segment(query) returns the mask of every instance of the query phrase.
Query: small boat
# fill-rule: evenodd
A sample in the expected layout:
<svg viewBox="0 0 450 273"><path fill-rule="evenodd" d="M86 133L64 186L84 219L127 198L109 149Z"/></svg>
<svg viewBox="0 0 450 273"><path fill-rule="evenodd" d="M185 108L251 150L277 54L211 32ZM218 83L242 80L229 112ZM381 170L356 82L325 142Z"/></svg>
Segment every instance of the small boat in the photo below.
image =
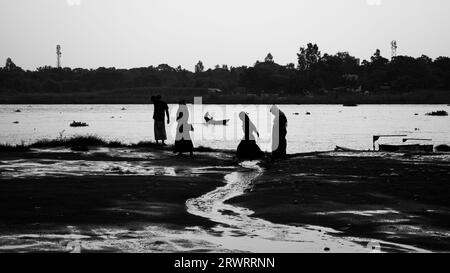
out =
<svg viewBox="0 0 450 273"><path fill-rule="evenodd" d="M225 126L229 124L227 123L231 120L228 119L226 120L210 120L206 122L206 124L211 125L223 125Z"/></svg>
<svg viewBox="0 0 450 273"><path fill-rule="evenodd" d="M336 146L335 150L333 151L338 152L361 152L363 151L348 148L339 146Z"/></svg>
<svg viewBox="0 0 450 273"><path fill-rule="evenodd" d="M433 152L434 150L434 145L424 145L416 144L398 145L380 144L379 147L379 151L388 152Z"/></svg>
<svg viewBox="0 0 450 273"><path fill-rule="evenodd" d="M206 113L204 117L205 120L207 125L221 125L226 126L230 120L229 119L223 120L216 120L208 113Z"/></svg>
<svg viewBox="0 0 450 273"><path fill-rule="evenodd" d="M79 122L73 121L70 125L70 127L86 127L90 126L88 124L83 122Z"/></svg>

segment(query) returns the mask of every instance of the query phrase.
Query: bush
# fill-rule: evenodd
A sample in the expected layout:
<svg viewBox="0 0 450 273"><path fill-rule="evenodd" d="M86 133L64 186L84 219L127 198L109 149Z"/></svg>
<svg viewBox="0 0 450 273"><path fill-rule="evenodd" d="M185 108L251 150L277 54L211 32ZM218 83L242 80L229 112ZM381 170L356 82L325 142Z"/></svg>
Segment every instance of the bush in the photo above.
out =
<svg viewBox="0 0 450 273"><path fill-rule="evenodd" d="M441 152L450 152L450 146L446 145L440 145L436 147L436 151Z"/></svg>
<svg viewBox="0 0 450 273"><path fill-rule="evenodd" d="M29 149L29 147L28 147L23 144L18 145L0 144L0 152L21 152L28 151Z"/></svg>
<svg viewBox="0 0 450 273"><path fill-rule="evenodd" d="M108 146L109 143L96 136L76 136L69 138L61 138L53 140L44 139L36 142L30 145L31 148L42 148L63 147L68 147L68 148L84 146Z"/></svg>
<svg viewBox="0 0 450 273"><path fill-rule="evenodd" d="M425 115L432 116L448 116L448 113L446 111L442 110L438 111L436 111L429 113L428 113Z"/></svg>

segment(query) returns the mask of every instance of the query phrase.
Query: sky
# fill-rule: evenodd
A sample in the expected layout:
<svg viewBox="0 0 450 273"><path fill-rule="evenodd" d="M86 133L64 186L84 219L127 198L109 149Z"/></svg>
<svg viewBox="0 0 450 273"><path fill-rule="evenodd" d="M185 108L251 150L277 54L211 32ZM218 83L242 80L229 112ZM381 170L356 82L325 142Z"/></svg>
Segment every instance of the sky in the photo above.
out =
<svg viewBox="0 0 450 273"><path fill-rule="evenodd" d="M193 70L195 64L201 59L207 68L225 64L231 66L252 65L258 60L263 60L267 53L272 53L276 62L281 64L296 63L296 55L300 47L310 42L317 43L323 53L334 54L341 51L346 51L362 60L367 59L379 48L384 56L390 57L390 41L398 40L398 54L417 57L425 54L433 58L440 56L450 56L450 1L446 0L0 0L0 62L4 62L9 56L20 67L32 70L45 65L56 66L56 44L62 45L62 66L76 68L114 67L119 68L144 67L166 63L175 67L179 65L188 70Z"/></svg>

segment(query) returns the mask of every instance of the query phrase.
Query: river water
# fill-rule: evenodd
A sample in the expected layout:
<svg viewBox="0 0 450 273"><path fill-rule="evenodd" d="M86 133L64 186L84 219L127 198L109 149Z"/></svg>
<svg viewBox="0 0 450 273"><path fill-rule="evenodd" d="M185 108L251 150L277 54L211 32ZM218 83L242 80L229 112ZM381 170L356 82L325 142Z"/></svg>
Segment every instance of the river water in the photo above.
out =
<svg viewBox="0 0 450 273"><path fill-rule="evenodd" d="M372 148L372 135L391 134L407 135L412 138L430 138L434 144L450 144L450 117L428 117L426 113L438 110L450 111L450 107L446 105L363 105L356 107L344 107L340 105L281 105L281 110L285 112L288 120L288 153L292 153L333 150L336 145L350 148L367 150ZM53 139L62 136L85 135L96 135L105 139L133 143L153 140L153 105L0 105L0 143L16 144L33 142L38 139L47 138ZM228 149L235 149L243 136L242 124L237 115L242 111L246 111L257 127L261 136L258 143L263 150L270 151L271 143L272 118L269 105L189 105L190 120L195 130L192 135L195 146ZM207 111L217 119L230 119L229 126L212 126L204 124L203 117ZM169 144L175 139L176 124L175 120L177 105L169 105L171 120L168 130ZM72 128L68 125L75 120L89 123L89 127L81 128ZM390 143L401 143L401 138L381 140Z"/></svg>

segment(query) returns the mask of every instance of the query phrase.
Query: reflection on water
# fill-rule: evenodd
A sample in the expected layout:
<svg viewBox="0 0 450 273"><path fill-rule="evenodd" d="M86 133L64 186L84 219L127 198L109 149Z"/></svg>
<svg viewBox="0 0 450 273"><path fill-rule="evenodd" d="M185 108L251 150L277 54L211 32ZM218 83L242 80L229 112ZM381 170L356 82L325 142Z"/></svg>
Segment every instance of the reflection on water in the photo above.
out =
<svg viewBox="0 0 450 273"><path fill-rule="evenodd" d="M299 227L277 224L253 217L253 211L224 203L232 198L243 194L251 185L252 180L259 176L262 170L255 162L244 162L243 166L248 170L237 171L226 176L226 185L206 194L199 198L188 200L187 205L188 213L207 218L219 224L212 230L222 235L213 239L213 242L227 249L252 252L277 252L286 253L319 252L329 251L334 252L369 252L366 246L369 240L364 244L364 239L349 239L333 237L338 232L328 228L309 226ZM421 251L410 246L395 245L399 247L415 251ZM362 243L358 244L354 241Z"/></svg>
<svg viewBox="0 0 450 273"><path fill-rule="evenodd" d="M382 214L400 214L400 212L399 211L391 210L368 210L364 211L335 211L323 213L321 212L315 213L315 214L320 215L324 215L343 214L350 214L369 217Z"/></svg>
<svg viewBox="0 0 450 273"><path fill-rule="evenodd" d="M432 138L434 144L450 144L450 117L435 117L425 116L427 112L449 108L445 105L365 105L357 107L345 107L338 105L284 105L279 107L285 112L288 119L288 152L291 153L333 150L336 145L356 149L368 150L372 148L372 136L382 134L405 134L413 138ZM62 131L64 136L94 134L109 140L119 140L125 142L134 142L153 140L152 105L3 105L0 110L0 143L11 143L29 142L43 138L57 138ZM235 149L242 137L241 124L237 115L242 110L247 111L261 133L260 145L262 149L269 150L272 125L272 117L269 112L270 106L240 105L204 105L196 108L190 105L191 117L195 130L193 134L195 145L216 148ZM203 124L203 116L207 111L219 119L230 119L230 126L208 126ZM91 126L83 128L72 128L68 126L73 120L86 122ZM168 128L170 142L173 142L175 134L175 121ZM172 117L176 114L177 105L170 105ZM399 143L400 139L384 140ZM15 109L21 109L22 113L15 113ZM308 111L312 115L304 115ZM13 124L17 120L20 124ZM125 107L125 111L120 110Z"/></svg>
<svg viewBox="0 0 450 273"><path fill-rule="evenodd" d="M156 164L142 161L131 162L125 161L100 161L78 160L66 160L62 161L56 160L27 160L13 160L6 162L2 162L0 170L2 175L2 179L13 178L34 178L45 177L96 176L115 176L119 175L142 176L162 176L185 177L191 177L198 176L210 173L216 173L220 166L212 167L195 167L187 168L179 166L173 167L154 165Z"/></svg>

